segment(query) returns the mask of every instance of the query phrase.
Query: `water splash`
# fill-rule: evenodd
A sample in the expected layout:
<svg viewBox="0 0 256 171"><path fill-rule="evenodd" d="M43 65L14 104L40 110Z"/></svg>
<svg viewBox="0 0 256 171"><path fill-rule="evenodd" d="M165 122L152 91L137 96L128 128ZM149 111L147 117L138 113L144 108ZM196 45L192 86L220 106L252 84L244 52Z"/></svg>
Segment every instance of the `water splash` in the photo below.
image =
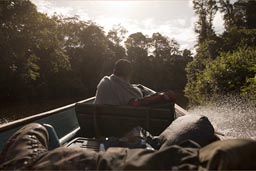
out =
<svg viewBox="0 0 256 171"><path fill-rule="evenodd" d="M222 96L217 98L214 102L210 102L206 104L201 106L193 107L189 110L190 113L195 114L199 114L207 116L214 126L216 130L228 136L240 138L250 138L256 140L256 104L246 98L237 96Z"/></svg>

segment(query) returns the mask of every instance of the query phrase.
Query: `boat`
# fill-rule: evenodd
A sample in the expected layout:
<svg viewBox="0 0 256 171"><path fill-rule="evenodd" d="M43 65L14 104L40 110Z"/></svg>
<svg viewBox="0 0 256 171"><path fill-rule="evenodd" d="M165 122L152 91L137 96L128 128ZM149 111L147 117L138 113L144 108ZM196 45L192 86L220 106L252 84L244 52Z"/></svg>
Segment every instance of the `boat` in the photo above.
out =
<svg viewBox="0 0 256 171"><path fill-rule="evenodd" d="M184 115L188 113L185 110L176 104L171 104L169 109L146 107L117 106L109 105L97 105L93 104L95 97L93 97L65 106L52 110L10 122L0 126L0 151L2 151L5 143L12 134L25 125L31 123L41 123L50 126L49 132L56 138L59 146L71 146L75 144L86 144L85 141L97 142L96 140L98 137L119 136L126 130L130 129L132 126L139 125L146 129L154 135L158 135L160 133L175 119L176 115Z"/></svg>

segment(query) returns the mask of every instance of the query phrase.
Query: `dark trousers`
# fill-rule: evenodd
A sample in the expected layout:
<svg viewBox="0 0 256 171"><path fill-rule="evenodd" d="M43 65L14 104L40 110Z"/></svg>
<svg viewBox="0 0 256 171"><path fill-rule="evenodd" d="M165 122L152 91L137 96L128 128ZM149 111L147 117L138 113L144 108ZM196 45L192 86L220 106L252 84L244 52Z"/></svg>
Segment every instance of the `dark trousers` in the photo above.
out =
<svg viewBox="0 0 256 171"><path fill-rule="evenodd" d="M175 169L196 169L198 164L198 147L192 143L186 144L186 147L176 146L171 146L160 151L156 151L144 149L113 148L109 148L106 152L95 152L90 150L79 148L60 147L50 151L48 151L48 134L46 129L41 124L29 124L18 131L8 140L1 154L1 164L0 168L3 170L16 170L20 169L31 170L129 170L133 169L140 170L152 170L166 169L170 170Z"/></svg>
<svg viewBox="0 0 256 171"><path fill-rule="evenodd" d="M241 169L245 170L252 169L256 170L256 142L252 140L233 140L217 141L208 145L201 149L194 143L190 141L187 141L179 145L168 146L158 151L143 149L110 148L105 152L96 152L80 148L76 148L60 147L50 151L48 151L48 133L44 126L37 124L29 124L18 131L8 140L0 156L0 170L85 170L168 170L218 170Z"/></svg>

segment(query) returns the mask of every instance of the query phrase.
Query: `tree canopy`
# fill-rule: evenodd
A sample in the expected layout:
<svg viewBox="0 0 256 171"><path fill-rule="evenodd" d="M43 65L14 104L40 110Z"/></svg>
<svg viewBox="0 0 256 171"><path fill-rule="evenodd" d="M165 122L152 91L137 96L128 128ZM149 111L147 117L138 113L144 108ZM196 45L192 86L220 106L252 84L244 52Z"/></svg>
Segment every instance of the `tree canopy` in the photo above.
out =
<svg viewBox="0 0 256 171"><path fill-rule="evenodd" d="M256 99L256 63L255 59L256 33L256 0L238 0L233 3L229 0L193 0L195 14L198 15L198 20L195 24L195 31L197 35L196 52L193 58L189 49L181 50L177 41L158 32L148 36L141 32L127 34L127 30L120 25L116 25L107 32L100 26L92 21L84 21L76 16L67 18L57 15L50 17L37 11L36 6L28 0L6 0L0 2L0 78L1 101L6 100L28 100L73 97L86 98L95 94L97 84L103 76L111 74L113 65L117 59L124 58L131 60L134 70L133 83L140 83L159 91L166 89L172 89L181 97L185 88L185 94L192 104L200 104L216 95L234 93ZM223 15L225 30L222 34L215 34L213 20L219 10Z"/></svg>
<svg viewBox="0 0 256 171"><path fill-rule="evenodd" d="M228 0L222 0L218 1L210 0L201 0L197 1L193 1L196 14L200 16L196 24L196 31L198 34L199 39L195 56L192 62L188 64L186 69L187 73L188 83L185 89L185 93L192 104L201 104L216 96L228 94L233 94L245 96L245 95L253 100L256 100L256 74L255 70L256 66L255 50L256 42L256 27L255 23L256 11L256 1L252 0L238 0L232 3ZM211 9L213 6L222 13L225 25L225 30L221 35L212 34L213 29L213 25L210 24L210 18L216 13L215 9L212 14L208 12L205 14L206 9ZM200 17L203 15L209 16L207 21L207 17Z"/></svg>
<svg viewBox="0 0 256 171"><path fill-rule="evenodd" d="M28 100L56 98L77 97L85 98L94 95L98 83L103 76L111 74L113 65L117 59L124 58L131 60L134 70L133 83L142 83L156 90L171 89L175 90L178 94L182 95L186 82L186 78L185 65L193 59L191 53L188 49L180 50L178 42L165 36L160 33L155 33L150 36L140 33L133 33L127 36L127 30L120 25L115 25L110 31L106 33L103 28L92 21L84 21L75 16L67 18L57 15L50 17L37 11L36 6L28 0L19 1L15 0L0 1L0 34L1 38L0 43L0 84L1 100Z"/></svg>

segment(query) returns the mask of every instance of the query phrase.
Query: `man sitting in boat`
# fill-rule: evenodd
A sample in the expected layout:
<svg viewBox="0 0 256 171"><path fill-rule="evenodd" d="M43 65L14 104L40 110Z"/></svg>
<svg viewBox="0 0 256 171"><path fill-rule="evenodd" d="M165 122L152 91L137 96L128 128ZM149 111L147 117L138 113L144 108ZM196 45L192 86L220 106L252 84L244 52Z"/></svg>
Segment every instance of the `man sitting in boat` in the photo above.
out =
<svg viewBox="0 0 256 171"><path fill-rule="evenodd" d="M96 98L94 103L97 104L120 105L124 105L141 106L145 106L153 104L159 104L164 103L175 100L175 94L171 91L161 93L157 93L140 85L136 85L130 84L130 82L132 75L132 67L131 62L125 59L120 59L114 64L113 74L110 76L106 76L102 78L97 87Z"/></svg>
<svg viewBox="0 0 256 171"><path fill-rule="evenodd" d="M103 77L99 84L98 83L96 95L95 104L99 104L120 105L127 105L131 99L135 98L137 99L141 99L143 98L143 94L141 90L137 87L129 83L130 80L132 75L132 69L131 62L127 60L123 59L119 59L115 64L112 75Z"/></svg>

